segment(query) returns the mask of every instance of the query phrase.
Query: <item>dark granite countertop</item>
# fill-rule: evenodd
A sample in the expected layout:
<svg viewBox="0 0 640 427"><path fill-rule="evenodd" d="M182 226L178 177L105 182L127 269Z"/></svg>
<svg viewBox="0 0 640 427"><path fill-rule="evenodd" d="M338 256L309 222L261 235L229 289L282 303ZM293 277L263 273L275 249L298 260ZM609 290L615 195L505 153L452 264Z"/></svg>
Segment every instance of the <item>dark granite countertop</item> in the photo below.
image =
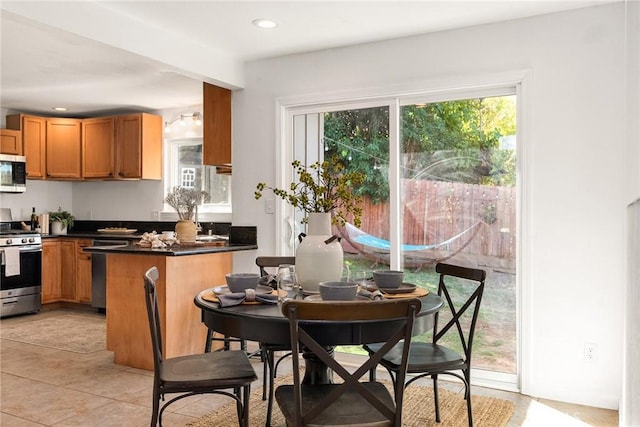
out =
<svg viewBox="0 0 640 427"><path fill-rule="evenodd" d="M65 235L41 234L41 239L56 238L79 238L99 240L130 240L132 241L141 239L142 233L126 234L105 233L91 232L70 232Z"/></svg>
<svg viewBox="0 0 640 427"><path fill-rule="evenodd" d="M195 246L189 246L183 247L176 245L165 248L156 248L144 247L130 243L129 245L115 246L97 246L87 247L82 250L92 253L117 254L157 255L172 256L183 256L201 254L253 250L259 247L254 244L239 244L209 245L203 244Z"/></svg>

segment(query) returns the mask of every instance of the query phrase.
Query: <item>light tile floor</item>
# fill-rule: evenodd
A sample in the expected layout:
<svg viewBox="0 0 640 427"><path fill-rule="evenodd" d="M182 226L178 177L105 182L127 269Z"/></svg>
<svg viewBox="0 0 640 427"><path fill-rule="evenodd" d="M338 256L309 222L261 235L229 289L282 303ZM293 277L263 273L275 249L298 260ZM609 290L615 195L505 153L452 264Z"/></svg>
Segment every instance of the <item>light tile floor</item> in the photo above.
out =
<svg viewBox="0 0 640 427"><path fill-rule="evenodd" d="M6 340L0 340L0 425L4 427L55 426L148 426L151 412L152 372L115 365L112 353L106 350L88 354L80 354ZM478 387L473 387L473 393L489 395L513 401L517 407L508 426L596 426L601 427L618 425L618 412L614 411L531 398L523 395ZM168 427L184 425L214 410L229 400L213 396L196 396L176 403L169 407L163 418L163 424ZM46 316L56 316L66 309L45 310L36 316L28 315L0 320L0 327L11 322L25 322ZM255 360L256 372L261 376L262 370L259 360ZM82 312L84 316L105 316L92 312ZM255 382L254 389L261 386L261 379Z"/></svg>

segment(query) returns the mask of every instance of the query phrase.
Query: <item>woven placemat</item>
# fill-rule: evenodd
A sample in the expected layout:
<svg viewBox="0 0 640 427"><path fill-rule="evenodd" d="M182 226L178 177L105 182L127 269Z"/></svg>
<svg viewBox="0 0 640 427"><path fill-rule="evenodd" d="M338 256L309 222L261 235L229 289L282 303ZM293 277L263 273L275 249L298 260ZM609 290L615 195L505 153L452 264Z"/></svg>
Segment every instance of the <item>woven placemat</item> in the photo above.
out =
<svg viewBox="0 0 640 427"><path fill-rule="evenodd" d="M412 384L405 390L402 427L423 427L427 426L440 427L468 427L466 403L462 393L455 393L440 386L438 390L439 394L441 423L435 423L433 389L429 387ZM474 423L475 427L502 427L506 426L514 411L515 406L513 402L507 400L484 396L472 395L472 402ZM238 425L235 403L231 401L217 410L186 425L192 427L203 427L207 426L224 427L234 427ZM262 392L260 388L252 392L250 398L250 426L261 426L265 424L267 401L261 400ZM276 402L274 402L271 426L278 427L286 425ZM275 386L292 383L292 376L277 378ZM386 383L391 390L391 384L386 381L380 381Z"/></svg>
<svg viewBox="0 0 640 427"><path fill-rule="evenodd" d="M417 298L427 296L429 292L427 289L416 287L416 289L409 293L398 293L392 294L387 292L381 291L383 294L385 299L409 298Z"/></svg>

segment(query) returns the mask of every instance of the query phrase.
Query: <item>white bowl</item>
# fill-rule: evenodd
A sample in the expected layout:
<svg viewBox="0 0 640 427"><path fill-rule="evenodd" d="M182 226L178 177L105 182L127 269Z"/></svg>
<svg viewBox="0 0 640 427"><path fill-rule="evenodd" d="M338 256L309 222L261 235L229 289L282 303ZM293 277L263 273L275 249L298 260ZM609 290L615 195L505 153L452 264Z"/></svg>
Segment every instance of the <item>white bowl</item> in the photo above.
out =
<svg viewBox="0 0 640 427"><path fill-rule="evenodd" d="M248 273L230 273L225 276L227 284L229 288L230 292L242 292L246 289L256 289L260 278L260 274Z"/></svg>

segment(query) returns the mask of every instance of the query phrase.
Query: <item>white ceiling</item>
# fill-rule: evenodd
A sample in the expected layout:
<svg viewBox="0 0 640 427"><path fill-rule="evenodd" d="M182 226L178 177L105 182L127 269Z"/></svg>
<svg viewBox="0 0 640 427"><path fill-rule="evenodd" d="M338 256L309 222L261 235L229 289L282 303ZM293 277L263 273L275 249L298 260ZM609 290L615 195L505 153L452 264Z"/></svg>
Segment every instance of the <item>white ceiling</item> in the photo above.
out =
<svg viewBox="0 0 640 427"><path fill-rule="evenodd" d="M519 0L485 1L478 0L464 1L241 1L108 1L44 2L3 0L0 4L1 54L0 98L2 108L51 115L53 106L66 106L70 111L61 115L76 116L128 110L165 110L201 104L202 80L230 88L243 87L243 63L252 60L376 41L555 12L622 0L523 1ZM262 30L252 26L251 21L257 18L269 18L279 23L276 29Z"/></svg>

